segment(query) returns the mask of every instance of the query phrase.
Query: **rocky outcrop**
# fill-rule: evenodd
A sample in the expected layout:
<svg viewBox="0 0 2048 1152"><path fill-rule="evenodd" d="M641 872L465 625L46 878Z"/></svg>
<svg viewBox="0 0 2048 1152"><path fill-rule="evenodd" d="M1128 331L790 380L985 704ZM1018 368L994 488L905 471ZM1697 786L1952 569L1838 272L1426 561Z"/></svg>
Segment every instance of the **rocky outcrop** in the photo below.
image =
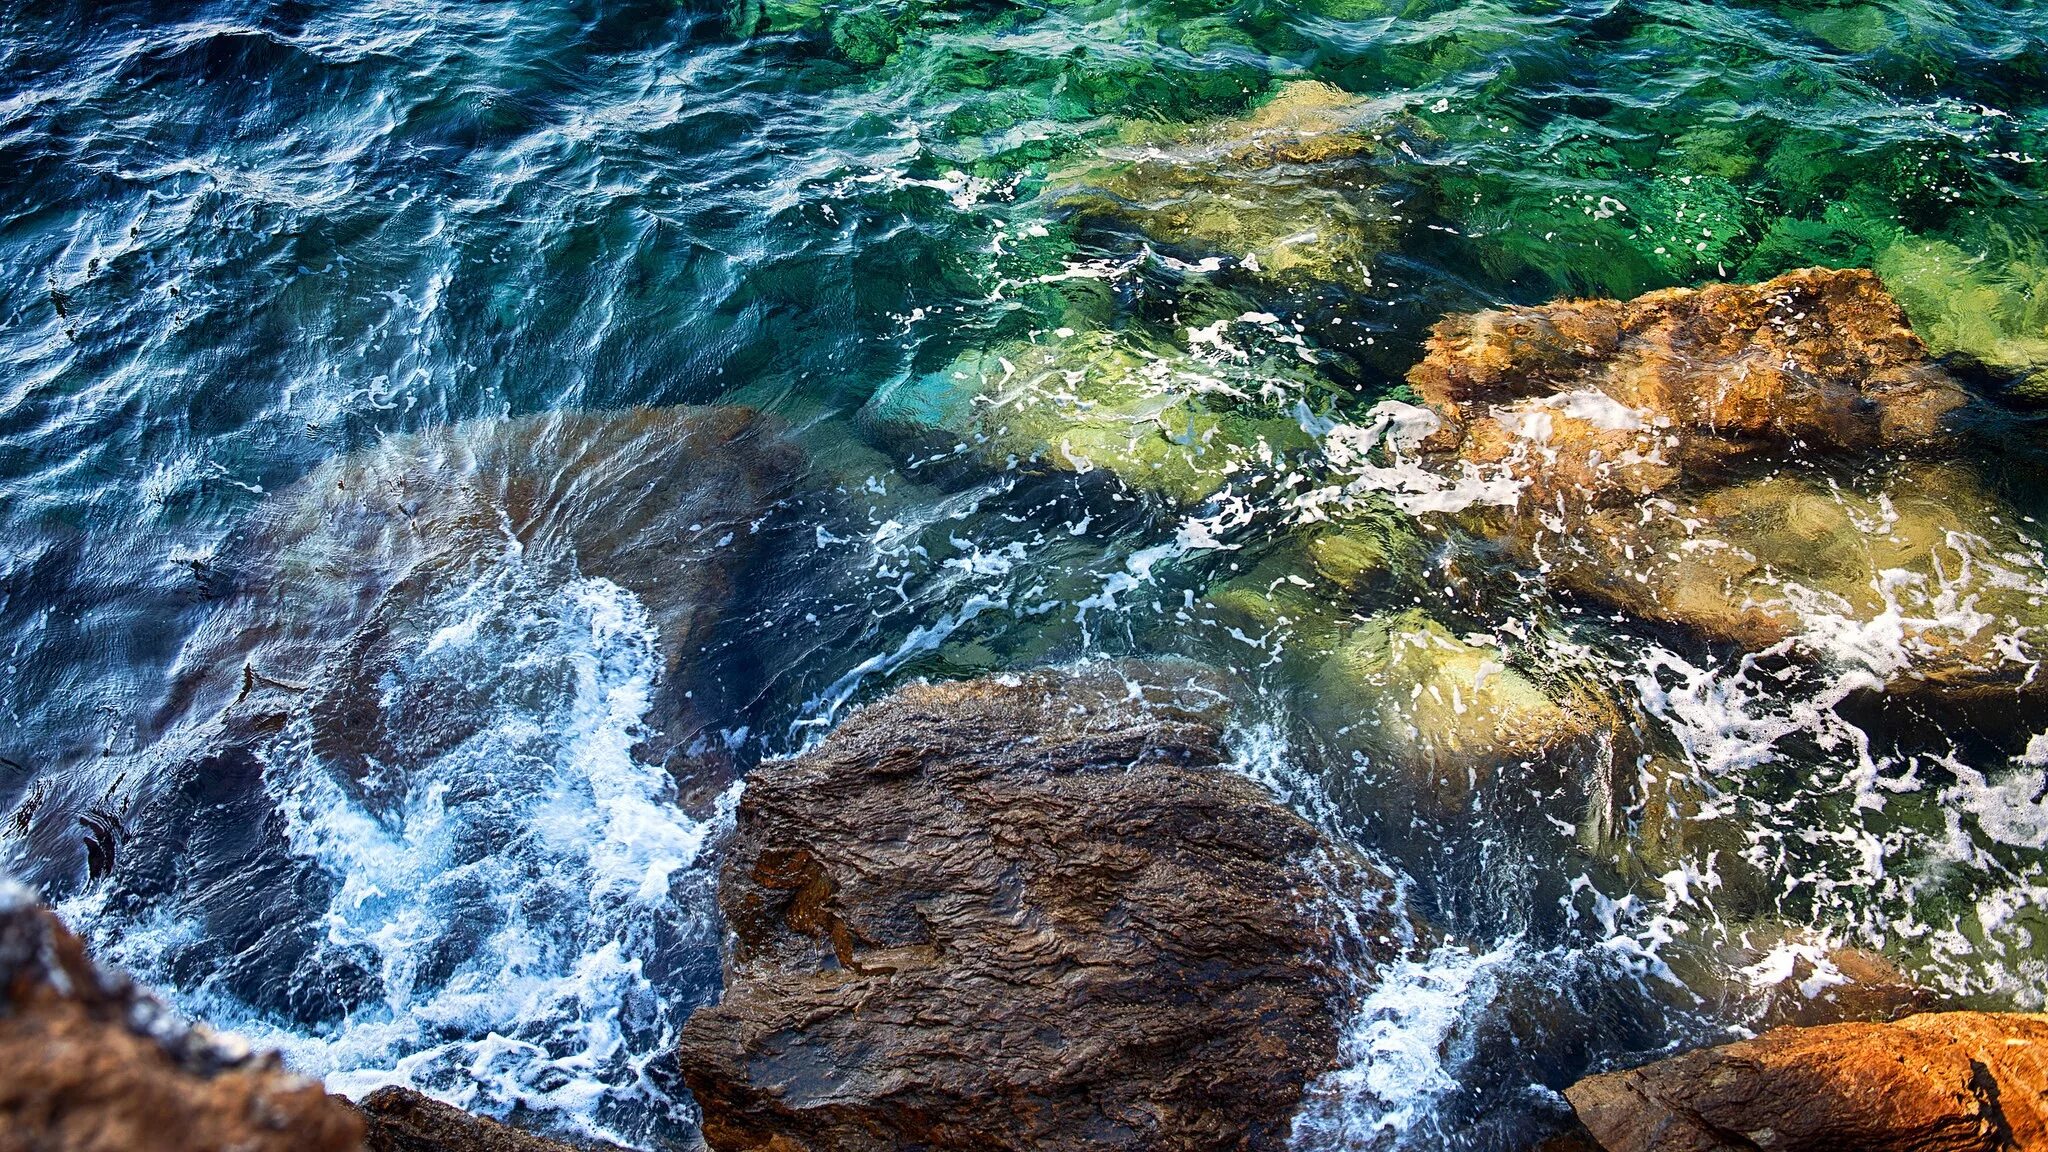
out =
<svg viewBox="0 0 2048 1152"><path fill-rule="evenodd" d="M1841 651L1885 679L2006 688L2032 675L2026 635L2039 629L2048 563L2009 508L1969 468L1946 462L1967 395L1928 355L1874 275L1865 271L1806 269L1758 285L1666 290L1629 301L1567 301L1453 317L1439 324L1409 382L1431 408L1410 414L1410 451L1437 473L1485 483L1483 500L1449 502L1466 526L1502 543L1555 586L1649 620L1668 622L1754 650L1795 638Z"/></svg>
<svg viewBox="0 0 2048 1152"><path fill-rule="evenodd" d="M1409 383L1445 422L1428 446L1480 464L1504 464L1526 484L1529 505L1547 509L1559 500L1605 506L1666 488L1684 475L1699 476L1765 449L1798 445L1829 452L1929 444L1942 433L1944 419L1968 400L1960 386L1934 364L1875 275L1861 270L1806 269L1757 285L1727 285L1654 292L1631 301L1581 300L1455 316L1438 324Z"/></svg>
<svg viewBox="0 0 2048 1152"><path fill-rule="evenodd" d="M2048 1017L1958 1012L1917 1015L1892 1024L1848 1024L1774 1030L1761 1037L1582 1080L1566 1093L1579 1118L1607 1152L1749 1152L1759 1148L1782 1152L1988 1152L2048 1148Z"/></svg>
<svg viewBox="0 0 2048 1152"><path fill-rule="evenodd" d="M22 889L0 879L0 1152L131 1152L172 1148L197 1152L355 1152L363 1136L363 1122L345 1102L328 1096L317 1082L285 1072L274 1054L253 1057L245 1046L175 1022L165 1007L119 976L101 971L88 960L82 943Z"/></svg>
<svg viewBox="0 0 2048 1152"><path fill-rule="evenodd" d="M253 1053L241 1040L179 1021L166 1006L119 974L96 967L82 942L20 886L0 877L0 1152L444 1152L573 1152L582 1147L535 1136L398 1087L379 1088L358 1105L325 1092L318 1081L287 1072L275 1052Z"/></svg>
<svg viewBox="0 0 2048 1152"><path fill-rule="evenodd" d="M392 1086L376 1090L362 1100L358 1107L367 1125L363 1152L577 1152L579 1147L543 1138L464 1111L408 1089Z"/></svg>
<svg viewBox="0 0 2048 1152"><path fill-rule="evenodd" d="M1221 764L1223 693L1206 676L1179 665L1103 665L906 689L852 716L818 748L794 760L764 765L749 779L720 886L731 934L724 999L689 1020L678 1054L715 1150L1280 1148L1305 1084L1337 1060L1336 1012L1354 975L1388 959L1413 936L1385 876L1326 844L1313 828ZM1327 912L1339 900L1365 931L1341 932Z"/></svg>

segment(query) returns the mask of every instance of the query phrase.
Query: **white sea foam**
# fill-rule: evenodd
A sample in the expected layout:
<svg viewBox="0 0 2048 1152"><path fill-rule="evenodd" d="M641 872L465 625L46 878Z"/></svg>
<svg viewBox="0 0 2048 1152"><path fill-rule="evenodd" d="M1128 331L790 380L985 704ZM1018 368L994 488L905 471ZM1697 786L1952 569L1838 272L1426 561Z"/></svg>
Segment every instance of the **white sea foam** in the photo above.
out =
<svg viewBox="0 0 2048 1152"><path fill-rule="evenodd" d="M1424 957L1401 959L1379 974L1344 1026L1339 1043L1340 1067L1312 1081L1294 1126L1290 1146L1302 1152L1348 1152L1397 1148L1447 1093L1457 1090L1463 1080L1453 1040L1458 1027L1490 1004L1495 986L1489 975L1515 957L1515 944L1509 943L1482 953L1454 944L1441 946Z"/></svg>
<svg viewBox="0 0 2048 1152"><path fill-rule="evenodd" d="M411 656L410 676L498 677L503 684L469 738L426 763L406 766L404 797L389 810L370 811L355 791L307 754L271 775L289 847L337 882L324 919L328 952L367 959L382 995L314 1034L276 1023L257 1007L207 987L176 990L179 1008L283 1051L289 1065L353 1096L387 1084L409 1085L486 1114L503 1114L517 1102L548 1112L594 1136L632 1141L610 1123L614 1115L663 1110L667 1098L646 1081L650 1063L665 1057L695 989L662 986L648 964L674 965L679 950L715 944L718 931L702 854L737 794L728 793L709 820L694 820L678 807L668 775L632 755L661 664L648 614L629 592L600 578L542 587L511 564L447 606L453 619ZM111 956L147 980L193 927L169 914L120 934Z"/></svg>

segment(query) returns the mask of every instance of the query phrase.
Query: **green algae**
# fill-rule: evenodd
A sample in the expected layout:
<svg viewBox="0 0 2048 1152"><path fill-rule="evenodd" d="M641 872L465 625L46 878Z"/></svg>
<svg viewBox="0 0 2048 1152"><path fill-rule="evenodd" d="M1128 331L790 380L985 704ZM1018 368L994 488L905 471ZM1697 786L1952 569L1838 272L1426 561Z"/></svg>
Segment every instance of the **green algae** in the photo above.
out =
<svg viewBox="0 0 2048 1152"><path fill-rule="evenodd" d="M1224 258L1260 277L1344 283L1364 281L1373 257L1397 244L1404 221L1375 191L1385 178L1379 170L1405 133L1388 108L1320 82L1285 83L1246 116L1173 129L1142 122L1127 123L1116 144L1049 178L1060 206L1088 222L1132 227L1147 240L1193 259Z"/></svg>
<svg viewBox="0 0 2048 1152"><path fill-rule="evenodd" d="M865 412L870 423L938 449L950 442L992 467L1087 473L1102 468L1135 489L1154 492L1179 505L1200 502L1254 464L1310 444L1298 421L1259 408L1246 386L1255 387L1238 366L1201 360L1181 347L1134 332L1064 326L1023 339L968 351L942 369L916 376L876 395Z"/></svg>

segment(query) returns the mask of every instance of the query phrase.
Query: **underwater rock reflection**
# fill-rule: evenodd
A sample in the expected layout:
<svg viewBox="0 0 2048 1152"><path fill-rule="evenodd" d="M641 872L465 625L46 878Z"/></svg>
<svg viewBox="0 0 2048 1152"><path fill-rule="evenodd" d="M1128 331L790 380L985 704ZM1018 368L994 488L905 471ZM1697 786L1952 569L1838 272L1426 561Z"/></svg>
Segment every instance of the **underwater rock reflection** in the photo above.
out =
<svg viewBox="0 0 2048 1152"><path fill-rule="evenodd" d="M699 857L726 810L731 757L707 726L727 720L723 692L746 692L745 665L720 661L712 646L752 562L778 538L772 509L804 476L804 456L776 422L742 409L647 409L472 422L388 440L319 468L260 512L231 552L235 584L189 646L158 742L109 784L120 843L76 845L73 794L46 797L23 831L39 881L61 891L66 860L89 854L93 881L71 913L112 931L108 954L179 989L213 1019L285 1049L295 1066L349 1092L397 1081L455 1096L484 1111L543 1106L595 1130L645 1135L689 1120L682 1104L649 1109L651 1063L696 998L715 985L717 927Z"/></svg>

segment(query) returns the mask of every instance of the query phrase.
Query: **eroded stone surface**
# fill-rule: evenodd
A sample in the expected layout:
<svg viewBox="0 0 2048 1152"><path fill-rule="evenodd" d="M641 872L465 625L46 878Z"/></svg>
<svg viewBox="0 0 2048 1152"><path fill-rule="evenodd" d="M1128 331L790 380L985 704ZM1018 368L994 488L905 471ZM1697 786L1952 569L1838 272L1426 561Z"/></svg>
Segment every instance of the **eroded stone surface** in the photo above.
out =
<svg viewBox="0 0 2048 1152"><path fill-rule="evenodd" d="M679 1055L714 1149L1278 1148L1306 1083L1337 1060L1336 1014L1353 975L1393 956L1413 930L1391 907L1388 878L1336 849L1251 782L1221 767L1223 694L1208 676L1181 665L1113 665L909 688L850 717L821 747L795 760L765 765L749 780L720 887L732 937L724 999L690 1019ZM1349 900L1371 930L1368 944L1339 935L1323 912L1332 899Z"/></svg>
<svg viewBox="0 0 2048 1152"><path fill-rule="evenodd" d="M366 1096L358 1106L366 1123L365 1152L588 1152L588 1146L573 1145L540 1137L464 1111L408 1089L389 1085Z"/></svg>

